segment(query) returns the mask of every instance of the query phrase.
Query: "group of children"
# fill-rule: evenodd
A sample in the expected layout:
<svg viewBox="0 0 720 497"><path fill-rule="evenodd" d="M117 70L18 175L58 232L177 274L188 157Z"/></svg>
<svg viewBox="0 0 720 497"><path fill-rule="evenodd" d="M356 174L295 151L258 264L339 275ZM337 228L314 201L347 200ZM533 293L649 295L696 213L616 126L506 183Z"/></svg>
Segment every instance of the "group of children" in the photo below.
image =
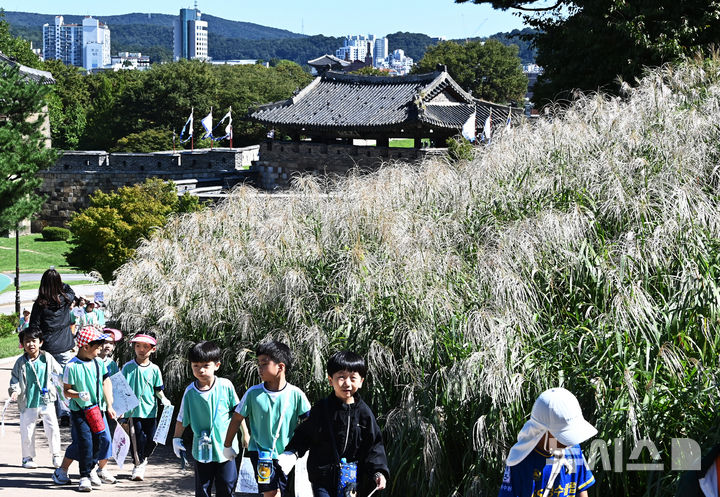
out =
<svg viewBox="0 0 720 497"><path fill-rule="evenodd" d="M285 493L289 475L298 459L308 453L307 469L314 497L367 497L386 487L390 473L380 430L372 411L358 394L368 373L364 359L351 351L338 351L328 359L327 374L332 393L311 406L303 391L287 382L286 376L292 368L292 355L287 345L277 341L262 342L255 351L261 383L248 389L240 400L231 381L216 375L221 366L222 351L213 341L202 341L190 347L188 358L195 380L185 389L177 417L172 444L176 457L185 458L186 450L183 435L188 426L192 432L191 454L195 460L195 496L210 496L214 486L217 497L233 496L239 472L241 446L253 464L259 491L265 497L280 497ZM79 491L91 491L93 485L116 482L106 468L111 446L109 420L123 418L131 431L134 462L131 480L143 480L147 461L156 445L153 441L159 402L166 406L172 405L164 394L161 371L150 359L158 344L153 334L136 334L131 341L136 357L120 370L139 400L139 405L130 413L114 413L111 375L120 371L112 358L114 343L121 338L115 329L106 334L97 326L85 326L76 333L78 355L62 371L62 393L70 401L72 442L62 458L57 420L48 405L57 398L51 375L60 369L51 356L41 351L42 342L38 331L27 329L20 336L25 353L18 359L12 373L10 392L20 408L23 467L34 468L34 429L38 416L42 416L55 468L53 479L58 484L71 483L66 473L74 460L80 465ZM578 445L596 434L596 430L585 421L577 399L568 391L557 387L544 392L535 403L531 415L510 452L499 497L547 497L554 495L585 497L594 480Z"/></svg>

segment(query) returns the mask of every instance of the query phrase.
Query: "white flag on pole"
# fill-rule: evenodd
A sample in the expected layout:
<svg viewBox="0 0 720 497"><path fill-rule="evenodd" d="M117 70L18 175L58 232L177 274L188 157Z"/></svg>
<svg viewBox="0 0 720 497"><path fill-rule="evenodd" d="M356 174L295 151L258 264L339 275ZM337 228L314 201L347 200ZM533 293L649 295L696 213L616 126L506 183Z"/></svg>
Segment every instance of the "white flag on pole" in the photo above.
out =
<svg viewBox="0 0 720 497"><path fill-rule="evenodd" d="M218 126L222 124L224 121L228 120L228 124L226 125L224 129L225 133L225 138L232 138L232 120L231 111L232 111L231 107L230 107L226 115L222 118L218 124Z"/></svg>
<svg viewBox="0 0 720 497"><path fill-rule="evenodd" d="M483 133L485 139L488 143L491 140L492 134L492 108L484 124Z"/></svg>
<svg viewBox="0 0 720 497"><path fill-rule="evenodd" d="M471 142L475 141L476 137L476 113L474 110L463 126L461 132L462 136Z"/></svg>
<svg viewBox="0 0 720 497"><path fill-rule="evenodd" d="M212 137L212 107L210 112L206 117L201 120L201 124L205 130L205 133L202 138Z"/></svg>

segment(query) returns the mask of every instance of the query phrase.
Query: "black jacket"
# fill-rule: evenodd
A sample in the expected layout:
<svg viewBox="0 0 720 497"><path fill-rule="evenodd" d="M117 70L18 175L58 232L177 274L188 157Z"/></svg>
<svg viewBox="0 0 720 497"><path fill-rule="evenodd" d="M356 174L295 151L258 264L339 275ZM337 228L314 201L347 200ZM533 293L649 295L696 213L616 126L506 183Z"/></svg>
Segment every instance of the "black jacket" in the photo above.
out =
<svg viewBox="0 0 720 497"><path fill-rule="evenodd" d="M29 326L31 328L35 327L41 329L43 344L42 349L51 354L57 354L71 350L74 346L74 339L70 327L72 322L70 312L71 305L75 297L74 292L69 285L63 284L63 290L64 296L60 294L60 305L53 301L47 306L40 306L36 300L32 307Z"/></svg>
<svg viewBox="0 0 720 497"><path fill-rule="evenodd" d="M375 486L374 475L378 472L389 478L387 460L380 430L375 418L368 405L356 393L353 404L344 404L333 394L315 404L311 409L309 417L296 428L294 435L285 450L296 453L301 458L308 449L310 451L307 465L310 482L331 489L336 489L339 458L344 458L349 462L358 462L358 488L360 497L367 495ZM329 426L333 428L336 451L332 445L333 438L328 432Z"/></svg>

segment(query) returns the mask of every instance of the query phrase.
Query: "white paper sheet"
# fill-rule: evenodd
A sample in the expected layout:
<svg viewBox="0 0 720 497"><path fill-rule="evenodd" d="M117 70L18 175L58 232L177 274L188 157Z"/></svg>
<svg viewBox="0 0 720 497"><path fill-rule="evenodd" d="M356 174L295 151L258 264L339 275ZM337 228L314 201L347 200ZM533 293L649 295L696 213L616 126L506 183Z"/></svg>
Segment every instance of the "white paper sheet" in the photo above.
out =
<svg viewBox="0 0 720 497"><path fill-rule="evenodd" d="M119 468L122 469L130 447L130 440L127 434L118 422L112 440L112 456Z"/></svg>
<svg viewBox="0 0 720 497"><path fill-rule="evenodd" d="M164 408L156 429L153 439L153 441L159 444L165 445L170 427L172 422L172 417L174 410L174 406L170 405L165 407Z"/></svg>
<svg viewBox="0 0 720 497"><path fill-rule="evenodd" d="M139 405L139 402L127 381L120 371L109 378L112 382L113 398L113 408L119 418Z"/></svg>

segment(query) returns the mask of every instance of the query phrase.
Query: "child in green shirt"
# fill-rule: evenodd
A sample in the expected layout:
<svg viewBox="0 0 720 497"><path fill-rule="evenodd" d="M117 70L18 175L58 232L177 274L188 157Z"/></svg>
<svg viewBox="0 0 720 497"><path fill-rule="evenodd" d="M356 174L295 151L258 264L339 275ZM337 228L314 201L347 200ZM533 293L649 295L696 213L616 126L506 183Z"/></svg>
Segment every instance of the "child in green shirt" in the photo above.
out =
<svg viewBox="0 0 720 497"><path fill-rule="evenodd" d="M66 459L77 459L80 466L80 479L78 491L92 491L91 474L101 459L105 459L111 442L107 427L107 422L104 410L112 419L116 417L113 407L112 385L103 361L96 357L108 336L94 326L84 326L76 335L78 350L77 356L70 360L63 371L64 394L70 401L72 444L66 449ZM115 480L100 474L107 471L103 468L97 471L101 480ZM67 474L59 480L67 480ZM56 473L62 469L58 468Z"/></svg>
<svg viewBox="0 0 720 497"><path fill-rule="evenodd" d="M247 390L234 412L233 417L225 437L225 456L231 458L237 456L237 450L234 446L238 429L243 426L244 445L248 445L250 458L257 471L260 451L271 453L274 469L273 474L268 483L258 483L258 490L266 497L281 497L287 485L287 478L278 464L278 456L283 453L300 420L305 418L310 410L310 404L302 390L286 381L286 373L291 368L292 356L288 346L278 341L260 343L256 351L258 370L262 383L254 386ZM249 421L250 434L248 438L244 426L245 418Z"/></svg>
<svg viewBox="0 0 720 497"><path fill-rule="evenodd" d="M125 415L130 420L131 438L135 465L130 480L137 481L143 481L148 459L157 445L153 440L157 425L156 418L158 412L156 398L166 407L171 405L170 401L166 398L163 392L164 387L161 373L159 367L150 361L151 354L155 352L157 343L156 338L150 332L135 335L131 341L135 354L135 359L130 361L123 366L122 373L139 401L139 405Z"/></svg>
<svg viewBox="0 0 720 497"><path fill-rule="evenodd" d="M185 427L190 426L194 436L192 452L195 461L195 496L200 497L207 497L211 496L213 481L215 485L217 497L231 497L237 478L237 468L234 461L223 454L223 441L230 422L232 411L238 403L238 397L234 387L229 380L214 375L220 366L221 350L213 341L202 341L193 346L189 352L189 360L196 380L187 387L184 393L178 415L173 440L173 449L177 457L181 457L185 449L182 438ZM236 439L231 445L237 452L238 446Z"/></svg>
<svg viewBox="0 0 720 497"><path fill-rule="evenodd" d="M37 468L37 464L34 460L35 454L35 429L38 416L42 416L44 429L50 448L54 467L59 467L62 459L61 452L59 428L55 410L52 404L57 399L57 394L51 378L52 373L61 374L61 368L52 355L40 350L42 345L42 331L38 328L27 328L19 333L19 341L25 352L15 363L11 375L9 390L12 400L17 401L20 414L20 425L22 449L22 467L30 469Z"/></svg>

